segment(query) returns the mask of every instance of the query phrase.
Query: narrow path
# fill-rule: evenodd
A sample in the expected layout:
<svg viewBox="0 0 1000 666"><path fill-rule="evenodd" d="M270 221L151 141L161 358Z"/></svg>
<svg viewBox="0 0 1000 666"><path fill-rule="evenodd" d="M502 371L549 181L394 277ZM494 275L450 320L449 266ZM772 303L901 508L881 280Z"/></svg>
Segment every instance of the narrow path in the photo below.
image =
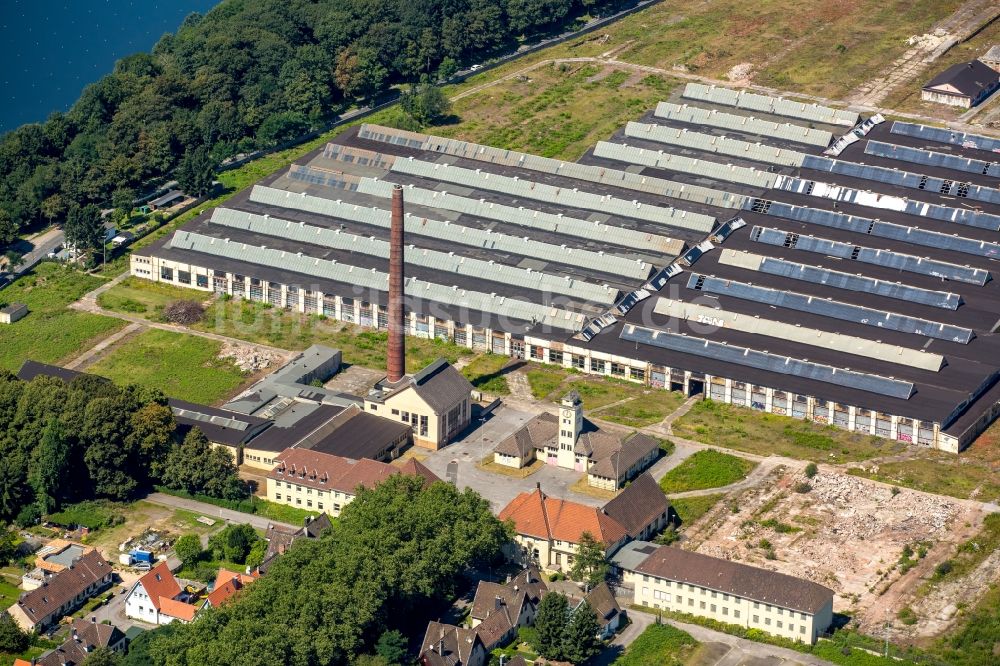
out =
<svg viewBox="0 0 1000 666"><path fill-rule="evenodd" d="M124 338L144 330L145 326L137 322L133 322L97 343L94 347L86 351L65 365L64 368L80 370L90 365L97 360L98 355L112 345L117 343Z"/></svg>
<svg viewBox="0 0 1000 666"><path fill-rule="evenodd" d="M858 87L858 91L847 100L852 103L867 105L879 105L898 87L917 83L917 78L925 73L934 62L954 46L965 41L977 33L980 29L1000 16L1000 5L994 0L974 0L962 4L953 14L943 19L930 28L927 35L930 40L920 40L876 76Z"/></svg>
<svg viewBox="0 0 1000 666"><path fill-rule="evenodd" d="M248 523L258 529L265 529L270 524L279 525L292 528L297 528L301 526L273 520L260 516L223 508L210 504L190 499L173 496L163 493L156 492L148 495L145 500L151 503L175 509L182 509L198 513L207 517L220 519L234 523Z"/></svg>
<svg viewBox="0 0 1000 666"><path fill-rule="evenodd" d="M120 319L155 329L198 336L242 347L255 347L286 358L290 357L294 352L288 350L254 342L190 328L185 326L156 322L134 315L112 311L101 307L96 303L96 299L89 298L96 290L70 305L71 308L78 310Z"/></svg>

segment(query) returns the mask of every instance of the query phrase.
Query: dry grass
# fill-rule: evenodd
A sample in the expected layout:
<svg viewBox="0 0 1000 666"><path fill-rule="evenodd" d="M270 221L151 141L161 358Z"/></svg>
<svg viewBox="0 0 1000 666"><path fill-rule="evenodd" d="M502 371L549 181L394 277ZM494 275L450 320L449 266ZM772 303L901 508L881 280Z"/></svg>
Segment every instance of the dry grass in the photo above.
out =
<svg viewBox="0 0 1000 666"><path fill-rule="evenodd" d="M590 485L586 473L580 479L569 487L569 491L583 495L606 501L614 498L617 494L616 492L595 487Z"/></svg>

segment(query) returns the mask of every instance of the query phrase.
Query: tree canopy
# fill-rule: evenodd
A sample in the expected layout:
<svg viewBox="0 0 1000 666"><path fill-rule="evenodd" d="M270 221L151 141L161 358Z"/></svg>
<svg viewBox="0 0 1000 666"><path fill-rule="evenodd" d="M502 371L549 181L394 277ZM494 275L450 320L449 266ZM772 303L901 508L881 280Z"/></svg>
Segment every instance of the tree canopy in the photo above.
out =
<svg viewBox="0 0 1000 666"><path fill-rule="evenodd" d="M127 500L156 484L227 498L243 497L246 493L229 452L211 448L198 428L191 429L183 445L179 443L174 418L163 393L135 386L120 387L97 376L81 375L68 384L56 377L40 376L26 383L7 371L0 371L0 520L27 524L70 503L96 498ZM184 470L184 482L166 476L167 469Z"/></svg>
<svg viewBox="0 0 1000 666"><path fill-rule="evenodd" d="M606 579L610 569L603 544L598 541L588 532L584 531L580 538L577 551L570 574L573 579L586 584L588 590Z"/></svg>
<svg viewBox="0 0 1000 666"><path fill-rule="evenodd" d="M224 0L206 15L191 14L174 34L165 34L149 53L138 53L119 60L110 74L87 86L67 113L54 113L44 122L25 125L0 137L0 243L10 242L20 229L43 220L61 222L66 211L80 210L90 203L127 212L126 193L143 193L173 177L196 194L211 186L212 168L230 156L276 145L319 127L360 100L383 93L396 83L435 79L489 55L513 49L522 35L548 30L603 3L586 0L292 0ZM428 98L421 103L432 111L441 100Z"/></svg>
<svg viewBox="0 0 1000 666"><path fill-rule="evenodd" d="M436 612L456 594L462 572L500 557L502 545L510 539L510 531L491 514L489 503L470 490L460 491L443 482L424 488L424 479L395 474L372 489L362 489L322 539L299 541L270 567L268 573L230 603L203 613L197 623L154 630L139 647L148 664L182 666L211 663L219 666L345 664L375 652L398 655L398 642L392 637L379 639L411 618Z"/></svg>

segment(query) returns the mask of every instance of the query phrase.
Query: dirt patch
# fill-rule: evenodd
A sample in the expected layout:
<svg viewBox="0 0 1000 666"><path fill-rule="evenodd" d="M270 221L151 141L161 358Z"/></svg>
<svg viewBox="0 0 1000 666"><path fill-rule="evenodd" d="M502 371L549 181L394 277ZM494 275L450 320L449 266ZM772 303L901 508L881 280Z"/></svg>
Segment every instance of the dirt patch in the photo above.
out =
<svg viewBox="0 0 1000 666"><path fill-rule="evenodd" d="M732 67L727 73L728 80L734 83L745 83L751 81L754 71L754 67L753 63L747 62L743 62Z"/></svg>
<svg viewBox="0 0 1000 666"><path fill-rule="evenodd" d="M847 475L825 472L808 481L802 474L779 468L768 479L706 517L707 523L687 540L685 547L707 554L802 577L830 587L835 592L834 611L852 613L854 623L863 631L882 630L885 621L893 619L902 608L917 603L921 581L933 573L935 565L949 558L956 545L975 533L982 521L982 510L968 503L875 483ZM915 625L904 627L909 634L932 635L942 629L938 618L955 592L935 591L933 598L940 608L926 608ZM906 547L913 550L910 566L900 567L901 557ZM808 493L801 484L808 482Z"/></svg>

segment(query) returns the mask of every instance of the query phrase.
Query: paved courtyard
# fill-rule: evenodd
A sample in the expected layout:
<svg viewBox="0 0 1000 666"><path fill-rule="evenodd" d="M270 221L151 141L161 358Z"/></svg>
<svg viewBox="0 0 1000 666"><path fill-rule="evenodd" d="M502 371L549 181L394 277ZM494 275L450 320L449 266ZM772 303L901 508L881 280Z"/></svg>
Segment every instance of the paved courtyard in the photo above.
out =
<svg viewBox="0 0 1000 666"><path fill-rule="evenodd" d="M581 473L546 465L526 478L516 478L479 469L477 465L501 440L519 428L535 415L531 412L523 411L501 404L483 423L476 418L472 426L461 439L431 454L423 463L442 479L453 481L458 488L471 487L489 500L494 512L498 512L519 493L532 490L539 484L544 492L552 496L568 498L571 494L573 501L596 506L603 504L602 500L569 491L568 487L579 480Z"/></svg>

